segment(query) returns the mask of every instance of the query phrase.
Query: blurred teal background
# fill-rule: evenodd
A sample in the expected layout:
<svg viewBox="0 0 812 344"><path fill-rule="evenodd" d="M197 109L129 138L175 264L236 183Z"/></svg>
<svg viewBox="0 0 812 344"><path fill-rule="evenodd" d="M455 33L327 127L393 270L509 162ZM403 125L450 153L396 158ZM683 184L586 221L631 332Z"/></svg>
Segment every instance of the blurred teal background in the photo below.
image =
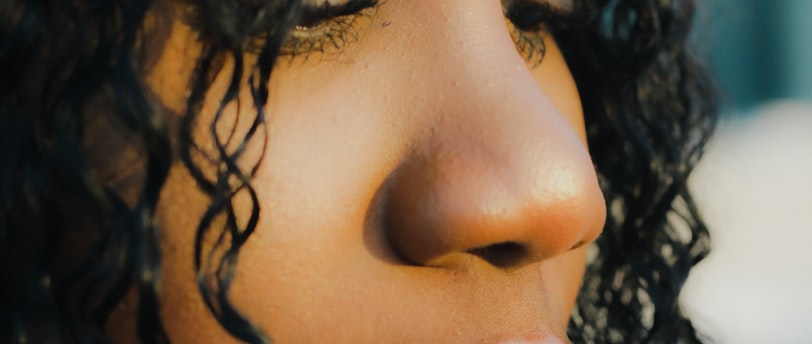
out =
<svg viewBox="0 0 812 344"><path fill-rule="evenodd" d="M798 100L812 101L812 14L812 0L699 0L700 8L693 40L699 54L708 60L722 88L722 104L727 113L745 113L754 106L774 100L791 98Z"/></svg>
<svg viewBox="0 0 812 344"><path fill-rule="evenodd" d="M692 42L700 56L707 60L721 88L722 119L689 183L695 200L705 219L712 237L712 253L692 271L681 297L681 303L696 327L711 343L752 344L770 343L789 344L812 343L812 327L807 323L812 307L812 216L812 60L812 0L697 0L700 6Z"/></svg>

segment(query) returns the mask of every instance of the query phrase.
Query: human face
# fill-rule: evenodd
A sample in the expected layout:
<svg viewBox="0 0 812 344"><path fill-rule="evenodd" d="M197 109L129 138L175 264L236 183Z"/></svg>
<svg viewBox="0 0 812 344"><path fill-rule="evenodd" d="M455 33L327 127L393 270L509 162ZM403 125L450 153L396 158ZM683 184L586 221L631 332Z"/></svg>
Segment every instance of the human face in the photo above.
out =
<svg viewBox="0 0 812 344"><path fill-rule="evenodd" d="M566 64L552 37L546 37L546 55L541 65L528 64L518 51L503 11L503 0L453 0L433 1L391 0L381 3L373 14L354 23L358 39L337 50L279 61L270 81L270 100L266 110L268 143L250 148L248 155L263 158L253 182L262 210L257 230L242 249L230 300L245 315L280 343L333 342L359 343L366 342L566 342L565 329L582 278L586 246L599 235L605 216L604 203L586 146L582 112L577 91ZM162 319L172 340L179 343L228 342L230 338L207 311L198 292L192 264L194 232L207 203L183 165L175 165L158 204L164 254ZM166 50L148 80L170 106L181 100L177 63L193 59L189 30L177 23ZM221 75L210 92L221 95L228 78ZM252 109L228 107L226 117Z"/></svg>

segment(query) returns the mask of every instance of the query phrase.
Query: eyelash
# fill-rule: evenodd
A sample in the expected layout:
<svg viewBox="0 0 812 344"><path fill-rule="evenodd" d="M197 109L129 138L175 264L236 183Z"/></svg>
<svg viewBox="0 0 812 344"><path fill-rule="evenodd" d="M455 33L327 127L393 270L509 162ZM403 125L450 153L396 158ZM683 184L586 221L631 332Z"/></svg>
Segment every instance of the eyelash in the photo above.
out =
<svg viewBox="0 0 812 344"><path fill-rule="evenodd" d="M531 67L536 67L541 64L546 54L545 31L543 28L539 28L534 31L530 31L522 30L516 27L515 24L511 24L510 32L515 44L517 52L520 54Z"/></svg>
<svg viewBox="0 0 812 344"><path fill-rule="evenodd" d="M309 6L303 5L303 12L299 24L291 32L281 51L281 55L286 55L292 58L301 55L306 58L310 53L317 52L339 51L344 45L359 38L354 26L358 18L371 15L378 3L378 0L349 0L346 4L332 6L325 0L321 6Z"/></svg>
<svg viewBox="0 0 812 344"><path fill-rule="evenodd" d="M553 31L563 31L587 25L591 20L590 13L579 7L574 8L565 13L553 7L547 2L541 2L537 0L514 0L505 9L505 15L510 23L511 35L516 43L517 50L533 68L541 64L546 52L546 37L551 35Z"/></svg>
<svg viewBox="0 0 812 344"><path fill-rule="evenodd" d="M342 5L332 6L326 1L320 6L304 6L302 18L282 48L281 55L290 56L291 59L301 55L306 60L310 53L317 52L339 51L348 43L356 40L358 36L355 26L357 19L364 16L370 16L378 4L378 0L350 0ZM535 0L515 0L505 10L505 15L510 23L510 32L517 50L527 63L534 67L540 65L546 53L545 37L548 30L545 28L562 17L548 6L542 4Z"/></svg>

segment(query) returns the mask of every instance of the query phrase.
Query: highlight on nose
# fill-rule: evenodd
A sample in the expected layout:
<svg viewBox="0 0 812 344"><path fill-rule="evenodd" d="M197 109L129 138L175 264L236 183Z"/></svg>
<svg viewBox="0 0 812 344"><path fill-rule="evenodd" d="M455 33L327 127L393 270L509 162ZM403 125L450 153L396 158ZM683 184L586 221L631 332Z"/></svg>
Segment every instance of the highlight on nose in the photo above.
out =
<svg viewBox="0 0 812 344"><path fill-rule="evenodd" d="M442 266L445 259L457 255L473 255L500 269L514 269L562 254L594 240L602 230L605 214L604 202L589 157L546 162L543 168L525 170L519 165L503 164L472 158L439 158L435 156L416 156L406 162L392 175L383 207L383 226L392 249L409 263L422 266Z"/></svg>

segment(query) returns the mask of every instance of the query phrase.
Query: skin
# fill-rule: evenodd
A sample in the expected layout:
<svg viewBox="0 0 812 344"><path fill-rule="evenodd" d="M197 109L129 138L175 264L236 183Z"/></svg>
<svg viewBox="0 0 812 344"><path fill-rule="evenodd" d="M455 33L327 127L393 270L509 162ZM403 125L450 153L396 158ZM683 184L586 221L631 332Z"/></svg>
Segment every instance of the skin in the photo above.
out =
<svg viewBox="0 0 812 344"><path fill-rule="evenodd" d="M566 342L565 329L582 279L587 245L599 235L605 219L604 202L587 149L581 106L572 77L552 37L546 37L547 52L542 64L529 67L517 50L499 0L400 1L390 0L353 25L359 39L337 50L280 60L272 75L266 124L269 141L253 140L245 161L264 159L253 181L262 211L257 230L241 252L236 281L230 295L237 308L280 343L335 342L440 342L445 343ZM180 161L173 167L161 198L158 217L163 230L162 319L174 343L233 342L205 308L196 286L192 263L194 232L207 202ZM167 108L181 114L186 81L198 48L190 28L175 20L168 41L146 80ZM135 337L125 324L134 306L127 300L115 313L110 325L122 340ZM202 111L205 123L226 87L229 75L219 75ZM246 125L236 120L240 109L230 105L225 115L240 134ZM200 125L199 142L207 142L206 125ZM239 97L250 105L250 95L244 91ZM221 134L233 128L223 125Z"/></svg>

